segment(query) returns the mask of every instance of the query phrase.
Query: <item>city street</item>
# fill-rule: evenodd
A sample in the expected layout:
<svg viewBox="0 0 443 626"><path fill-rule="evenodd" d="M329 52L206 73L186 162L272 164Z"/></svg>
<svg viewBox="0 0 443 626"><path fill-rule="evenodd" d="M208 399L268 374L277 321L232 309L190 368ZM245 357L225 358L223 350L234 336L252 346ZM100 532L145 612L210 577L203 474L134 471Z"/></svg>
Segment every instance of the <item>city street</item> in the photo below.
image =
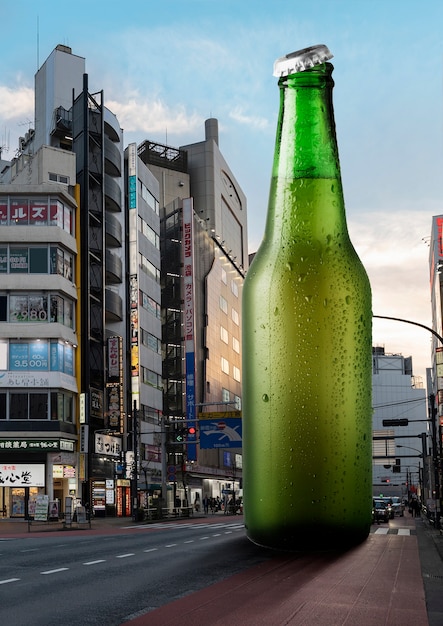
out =
<svg viewBox="0 0 443 626"><path fill-rule="evenodd" d="M42 537L31 534L23 538L8 537L0 542L0 623L15 626L39 626L93 624L111 626L120 624L141 612L160 606L177 598L212 584L262 561L267 555L245 539L242 518L220 516L206 524L202 519L185 523L167 522L146 527L130 525L127 530L119 530L117 534L81 534L66 532L47 533Z"/></svg>
<svg viewBox="0 0 443 626"><path fill-rule="evenodd" d="M403 624L408 621L417 626L440 626L443 618L441 594L443 538L422 518L404 517L373 525L368 541L346 552L334 551L323 553L277 553L257 547L246 539L242 516L211 516L136 525L129 520L93 520L92 529L40 532L38 527L26 534L27 524L0 523L0 623L15 626L95 625L118 626L222 626L279 626L288 625L307 626Z"/></svg>

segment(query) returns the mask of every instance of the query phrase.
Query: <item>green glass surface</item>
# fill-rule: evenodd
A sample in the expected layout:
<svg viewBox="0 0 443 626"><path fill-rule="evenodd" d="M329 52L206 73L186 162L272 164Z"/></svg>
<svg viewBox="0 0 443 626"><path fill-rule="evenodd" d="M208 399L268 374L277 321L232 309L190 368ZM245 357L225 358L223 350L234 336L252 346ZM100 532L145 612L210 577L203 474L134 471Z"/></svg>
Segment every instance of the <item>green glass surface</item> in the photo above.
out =
<svg viewBox="0 0 443 626"><path fill-rule="evenodd" d="M280 79L281 101L265 236L248 272L243 290L243 464L244 514L248 537L254 542L268 547L288 550L326 548L357 543L367 538L371 523L372 485L372 424L371 391L372 382L371 293L368 277L350 240L347 229L332 104L332 64L326 63L311 70Z"/></svg>

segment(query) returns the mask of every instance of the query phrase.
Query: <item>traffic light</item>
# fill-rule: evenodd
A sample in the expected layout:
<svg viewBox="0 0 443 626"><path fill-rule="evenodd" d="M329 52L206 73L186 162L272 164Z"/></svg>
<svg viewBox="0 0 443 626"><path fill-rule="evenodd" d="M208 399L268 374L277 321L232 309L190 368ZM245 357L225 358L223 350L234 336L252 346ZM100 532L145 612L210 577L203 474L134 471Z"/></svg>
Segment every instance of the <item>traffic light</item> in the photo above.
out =
<svg viewBox="0 0 443 626"><path fill-rule="evenodd" d="M408 419L406 418L402 418L400 419L386 419L382 421L384 427L388 427L389 426L393 427L398 426L408 426Z"/></svg>
<svg viewBox="0 0 443 626"><path fill-rule="evenodd" d="M189 426L187 429L187 433L188 437L195 437L196 433L196 428L193 426Z"/></svg>
<svg viewBox="0 0 443 626"><path fill-rule="evenodd" d="M174 441L177 443L183 443L185 442L185 438L186 430L182 428L177 428L174 432Z"/></svg>

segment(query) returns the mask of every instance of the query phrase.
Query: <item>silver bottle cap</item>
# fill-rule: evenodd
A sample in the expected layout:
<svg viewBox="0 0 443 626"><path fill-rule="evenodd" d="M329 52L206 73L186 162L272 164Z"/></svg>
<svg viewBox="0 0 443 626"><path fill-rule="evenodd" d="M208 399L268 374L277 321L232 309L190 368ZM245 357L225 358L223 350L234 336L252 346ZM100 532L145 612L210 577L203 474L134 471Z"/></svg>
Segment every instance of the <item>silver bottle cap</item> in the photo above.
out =
<svg viewBox="0 0 443 626"><path fill-rule="evenodd" d="M279 77L285 76L304 71L325 62L333 57L326 45L321 44L302 49L279 58L275 61L273 75Z"/></svg>

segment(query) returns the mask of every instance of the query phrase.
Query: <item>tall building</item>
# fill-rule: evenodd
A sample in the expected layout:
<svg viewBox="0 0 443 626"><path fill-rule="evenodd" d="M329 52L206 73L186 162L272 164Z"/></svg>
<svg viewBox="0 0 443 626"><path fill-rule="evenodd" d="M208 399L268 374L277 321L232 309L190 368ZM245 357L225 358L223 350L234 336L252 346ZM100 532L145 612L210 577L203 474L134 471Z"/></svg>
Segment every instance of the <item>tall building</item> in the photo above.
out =
<svg viewBox="0 0 443 626"><path fill-rule="evenodd" d="M373 400L373 495L398 496L407 497L414 493L424 500L428 497L430 475L428 426L427 415L426 390L416 386L412 368L412 357L386 353L384 347L373 347L373 374L372 378Z"/></svg>
<svg viewBox="0 0 443 626"><path fill-rule="evenodd" d="M443 281L442 277L443 263L443 215L432 216L429 258L430 285L431 297L432 325L433 333L432 338L432 366L428 371L429 413L433 439L433 448L432 452L434 467L434 479L433 506L439 518L442 507L442 486L443 478L441 470L441 460L443 456L443 319Z"/></svg>
<svg viewBox="0 0 443 626"><path fill-rule="evenodd" d="M91 92L84 58L73 54L69 47L58 45L35 75L35 124L20 138L18 154L10 161L0 160L0 272L3 276L0 287L0 452L6 463L0 470L0 509L7 515L27 516L39 495L46 494L62 514L70 498L89 504L96 515L133 515L139 507L187 504L198 507L204 496L225 498L241 494L241 289L248 265L246 199L218 146L218 120L206 120L205 140L176 149L147 141L124 149L123 132L115 115L106 106L103 91Z"/></svg>
<svg viewBox="0 0 443 626"><path fill-rule="evenodd" d="M19 494L9 488L0 488L0 506L8 514L24 515L33 495L44 493L57 500L60 513L68 496L90 504L96 514L131 514L137 483L133 449L136 442L143 458L147 449L155 458L145 475L144 486L148 490L154 476L157 482L161 466L151 444L136 425L139 417L157 420L161 412L160 297L158 183L147 170L133 180L140 213L130 226L142 229L133 248L126 245L130 228L127 202L123 134L115 115L105 106L103 92L90 93L84 58L73 55L70 48L57 45L35 76L35 126L21 138L17 156L10 162L2 161L1 181L2 225L2 270L0 336L0 386L0 449L12 450L4 458L28 477ZM143 321L137 370L146 377L136 390L130 364L131 329L128 314L130 307L129 265L135 259L142 275L155 266L156 280L139 280L141 309L154 309L155 324ZM29 480L29 473L38 473L38 478ZM158 377L152 386L152 371Z"/></svg>
<svg viewBox="0 0 443 626"><path fill-rule="evenodd" d="M175 476L175 499L199 507L205 496L224 499L241 494L241 438L235 439L235 432L240 432L241 398L241 295L244 276L248 266L246 198L219 149L217 120L211 119L205 123L205 140L177 148L146 141L138 147L139 156L160 182L162 276L164 417L165 427L168 431L168 467ZM195 435L186 432L189 426L198 428ZM227 435L231 426L235 429L233 438Z"/></svg>

